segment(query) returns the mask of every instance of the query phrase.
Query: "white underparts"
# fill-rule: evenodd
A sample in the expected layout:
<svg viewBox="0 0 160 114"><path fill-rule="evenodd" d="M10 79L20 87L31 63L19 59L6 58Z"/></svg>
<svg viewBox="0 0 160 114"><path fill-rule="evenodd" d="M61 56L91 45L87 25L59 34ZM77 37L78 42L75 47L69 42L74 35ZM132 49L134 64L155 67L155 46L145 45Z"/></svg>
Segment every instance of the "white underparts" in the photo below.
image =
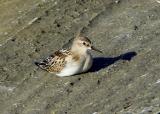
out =
<svg viewBox="0 0 160 114"><path fill-rule="evenodd" d="M92 64L92 56L90 54L86 54L88 55L86 56L79 61L73 61L67 62L67 63L60 73L57 73L56 75L61 77L68 76L69 76L80 73L85 72L91 68Z"/></svg>
<svg viewBox="0 0 160 114"><path fill-rule="evenodd" d="M56 74L56 75L61 77L74 75L75 74L79 73L80 69L81 71L80 64L79 66L76 62L74 63L67 63L66 65L60 73Z"/></svg>

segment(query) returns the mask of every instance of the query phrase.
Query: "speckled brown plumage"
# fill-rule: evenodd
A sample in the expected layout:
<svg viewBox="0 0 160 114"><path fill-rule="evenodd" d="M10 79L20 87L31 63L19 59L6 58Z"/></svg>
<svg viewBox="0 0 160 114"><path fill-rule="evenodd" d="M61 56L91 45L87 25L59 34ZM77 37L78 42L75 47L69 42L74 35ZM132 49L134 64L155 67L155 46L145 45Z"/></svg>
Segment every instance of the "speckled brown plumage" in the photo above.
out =
<svg viewBox="0 0 160 114"><path fill-rule="evenodd" d="M72 54L70 51L71 50L59 50L57 51L53 54L48 57L41 62L39 63L34 63L36 64L42 68L43 69L49 72L56 72L54 73L59 72L64 68L64 67L66 63L66 56L68 56Z"/></svg>

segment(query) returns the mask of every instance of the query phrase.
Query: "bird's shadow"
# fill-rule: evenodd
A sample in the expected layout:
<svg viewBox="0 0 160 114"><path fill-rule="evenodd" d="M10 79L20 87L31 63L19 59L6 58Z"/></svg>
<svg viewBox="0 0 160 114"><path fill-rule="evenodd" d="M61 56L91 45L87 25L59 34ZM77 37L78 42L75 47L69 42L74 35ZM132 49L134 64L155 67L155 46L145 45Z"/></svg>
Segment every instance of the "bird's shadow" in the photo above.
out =
<svg viewBox="0 0 160 114"><path fill-rule="evenodd" d="M90 70L90 72L95 72L105 68L110 65L115 63L116 62L120 60L130 61L133 57L137 55L137 53L135 52L127 52L127 53L119 55L120 56L114 57L97 57L93 59L93 64Z"/></svg>

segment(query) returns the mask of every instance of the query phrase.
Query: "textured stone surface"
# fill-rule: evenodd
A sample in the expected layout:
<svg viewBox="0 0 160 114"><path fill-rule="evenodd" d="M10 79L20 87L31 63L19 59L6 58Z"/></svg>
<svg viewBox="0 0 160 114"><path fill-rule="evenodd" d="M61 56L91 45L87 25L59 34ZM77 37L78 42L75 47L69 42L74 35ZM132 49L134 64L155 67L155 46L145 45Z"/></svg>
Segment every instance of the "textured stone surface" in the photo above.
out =
<svg viewBox="0 0 160 114"><path fill-rule="evenodd" d="M160 26L160 4L155 0L98 0L29 0L25 1L17 0L0 0L0 6L1 20L0 27L0 97L0 114L157 114L160 110ZM88 36L98 48L103 50L103 54L92 53L95 57L92 69L86 73L74 76L64 78L60 78L39 69L33 64L35 60L48 55L63 46L69 39L73 38L80 29L83 35Z"/></svg>

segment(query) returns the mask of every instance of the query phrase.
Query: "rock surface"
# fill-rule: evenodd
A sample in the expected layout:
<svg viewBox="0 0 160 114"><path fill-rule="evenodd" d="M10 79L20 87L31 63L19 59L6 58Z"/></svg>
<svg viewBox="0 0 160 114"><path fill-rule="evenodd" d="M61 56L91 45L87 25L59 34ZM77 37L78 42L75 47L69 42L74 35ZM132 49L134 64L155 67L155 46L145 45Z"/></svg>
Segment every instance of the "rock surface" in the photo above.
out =
<svg viewBox="0 0 160 114"><path fill-rule="evenodd" d="M0 114L156 114L160 113L160 2L155 0L69 0L28 0L24 1L18 0L0 0L0 11L1 15L0 20L0 77ZM104 53L102 54L93 53L95 57L92 69L86 73L74 76L62 78L57 77L53 74L50 74L38 68L33 64L35 60L48 55L63 46L67 41L75 36L80 29L82 34L89 37L96 47L102 49Z"/></svg>

